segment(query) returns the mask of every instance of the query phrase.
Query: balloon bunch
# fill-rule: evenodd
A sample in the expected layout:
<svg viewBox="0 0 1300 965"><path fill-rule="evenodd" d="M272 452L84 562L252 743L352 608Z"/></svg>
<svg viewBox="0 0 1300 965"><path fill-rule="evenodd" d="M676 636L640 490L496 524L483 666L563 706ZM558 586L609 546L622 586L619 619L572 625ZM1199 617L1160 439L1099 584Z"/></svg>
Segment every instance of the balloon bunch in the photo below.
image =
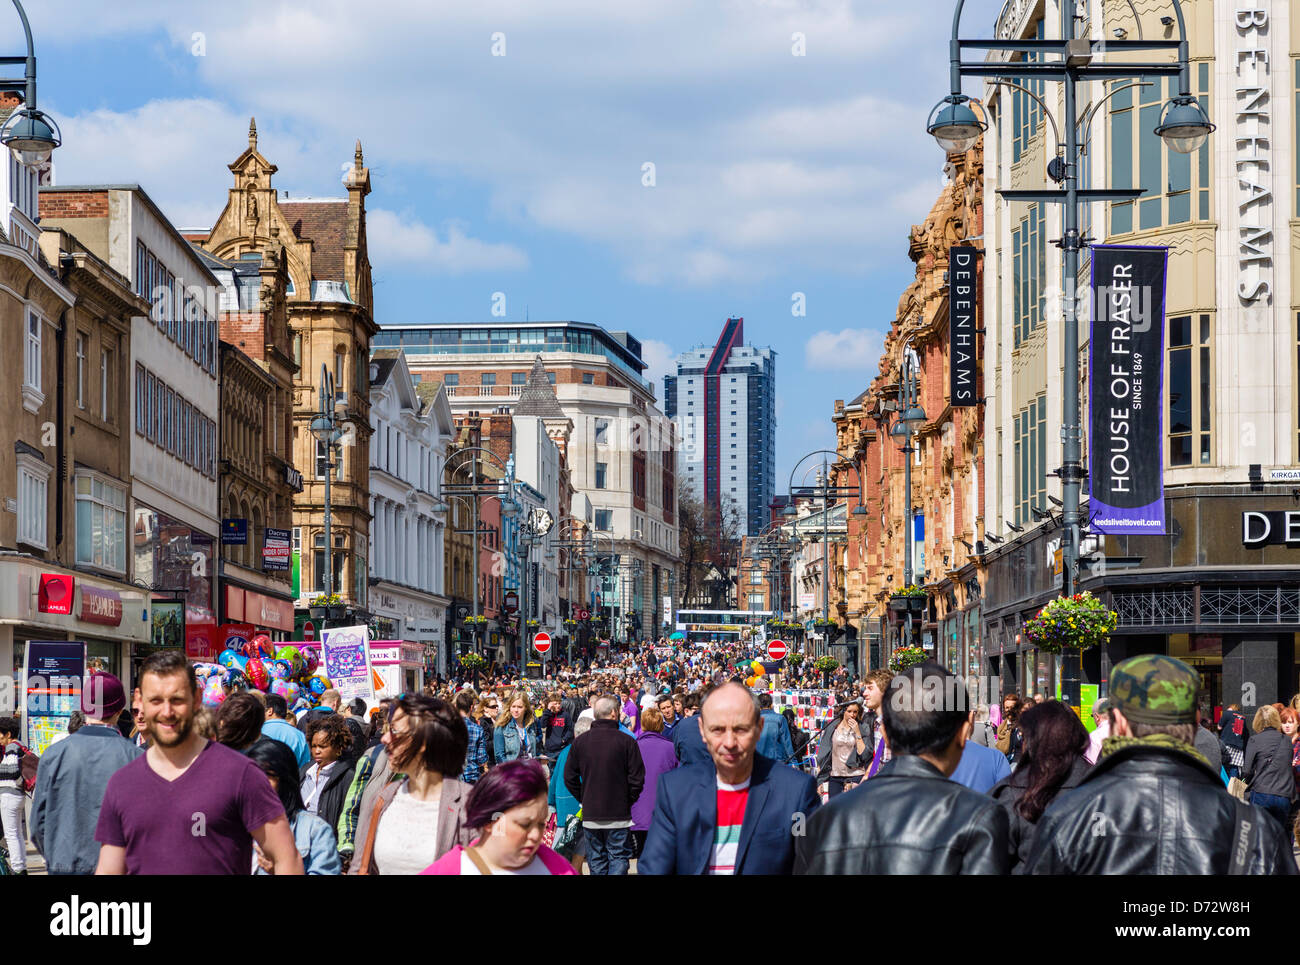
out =
<svg viewBox="0 0 1300 965"><path fill-rule="evenodd" d="M216 708L233 692L250 689L275 694L284 698L291 712L297 714L317 705L320 697L330 685L314 651L302 650L290 644L275 648L266 634L258 634L239 649L224 649L214 663L197 663L194 668L202 693L203 706Z"/></svg>
<svg viewBox="0 0 1300 965"><path fill-rule="evenodd" d="M766 670L763 665L759 660L755 659L750 664L751 675L745 681L745 685L752 688L757 685L762 677L766 674Z"/></svg>

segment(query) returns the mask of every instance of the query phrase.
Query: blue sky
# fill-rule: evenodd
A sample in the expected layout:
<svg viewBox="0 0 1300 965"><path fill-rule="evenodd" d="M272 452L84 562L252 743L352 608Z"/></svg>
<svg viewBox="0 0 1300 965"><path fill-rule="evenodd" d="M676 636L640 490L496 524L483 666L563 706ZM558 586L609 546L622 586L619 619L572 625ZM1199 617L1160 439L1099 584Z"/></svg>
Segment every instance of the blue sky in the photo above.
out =
<svg viewBox="0 0 1300 965"><path fill-rule="evenodd" d="M51 0L28 4L37 46L40 104L62 124L65 145L55 154L58 183L138 181L180 227L210 226L225 203L231 161L244 149L249 115L257 116L261 151L280 168L274 183L295 197L341 195L340 175L360 137L373 180L368 227L379 323L488 320L494 291L506 295L507 320L567 318L628 330L642 340L655 378L681 350L713 341L729 313L744 316L747 340L778 351L778 486L802 452L833 444L832 401L856 396L876 370L883 336L914 269L906 254L908 227L924 219L942 186L943 156L922 130L927 111L944 92L951 0L831 2L666 0L656 4L578 0L452 4L412 0L229 0L225 3ZM0 13L6 52L20 51L17 18ZM967 26L993 21L1000 3L972 3ZM806 296L807 316L790 314L795 292ZM644 185L646 162L654 164L654 186Z"/></svg>

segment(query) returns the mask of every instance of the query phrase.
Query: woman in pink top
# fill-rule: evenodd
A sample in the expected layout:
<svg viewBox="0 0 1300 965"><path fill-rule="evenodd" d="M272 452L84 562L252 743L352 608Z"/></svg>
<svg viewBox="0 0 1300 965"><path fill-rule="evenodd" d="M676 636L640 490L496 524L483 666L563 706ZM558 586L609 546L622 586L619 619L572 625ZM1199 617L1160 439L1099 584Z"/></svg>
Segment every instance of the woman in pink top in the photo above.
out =
<svg viewBox="0 0 1300 965"><path fill-rule="evenodd" d="M422 874L445 875L507 874L520 875L576 875L569 861L541 843L548 815L547 796L548 783L543 769L537 760L517 760L499 764L476 783L466 802L466 823L479 831L479 839L465 849L457 846L424 870Z"/></svg>

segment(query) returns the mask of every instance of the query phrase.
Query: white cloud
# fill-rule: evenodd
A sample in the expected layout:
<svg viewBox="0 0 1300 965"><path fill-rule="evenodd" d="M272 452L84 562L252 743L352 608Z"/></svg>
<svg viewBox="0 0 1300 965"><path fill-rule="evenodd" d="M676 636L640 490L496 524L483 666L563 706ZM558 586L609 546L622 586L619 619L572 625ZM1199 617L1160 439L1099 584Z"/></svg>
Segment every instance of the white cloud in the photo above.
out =
<svg viewBox="0 0 1300 965"><path fill-rule="evenodd" d="M529 267L529 258L525 252L511 244L486 242L466 235L462 224L454 221L445 223L446 240L441 240L435 230L412 216L381 209L368 209L367 214L367 237L372 264L381 265L423 266L430 273L457 275L477 271L523 270Z"/></svg>
<svg viewBox="0 0 1300 965"><path fill-rule="evenodd" d="M663 393L663 376L675 373L676 354L668 343L653 339L646 339L641 341L642 351L642 359L648 364L643 376L655 386L656 396L661 398Z"/></svg>
<svg viewBox="0 0 1300 965"><path fill-rule="evenodd" d="M875 330L846 328L838 332L819 331L810 337L805 344L805 366L811 369L861 369L871 371L877 370L883 346L883 334Z"/></svg>
<svg viewBox="0 0 1300 965"><path fill-rule="evenodd" d="M159 155L181 152L166 171L146 152L124 145L141 127L127 125L91 159L141 161L131 179L187 186L194 203L220 206L248 113L258 115L264 152L294 191L338 189L326 181L361 137L375 184L371 202L378 210L403 210L415 196L442 188L483 194L492 213L525 231L567 235L611 250L627 278L646 285L753 282L801 268L859 275L885 260L905 267L899 241L935 198L942 158L922 129L926 112L944 88L946 41L930 16L911 7L832 0L735 0L718 6L671 0L655 4L611 4L594 0L485 0L477 5L418 0L370 0L360 19L351 0L231 0L218 6L192 0L125 0L107 20L90 0L61 0L58 13L36 13L38 34L62 41L122 35L121 19L139 36L162 33L172 43L175 70L191 74L234 106L179 131ZM519 259L520 253L402 216L389 226L457 272ZM921 208L904 208L930 168L936 173ZM641 186L641 164L657 164L657 186ZM807 38L807 57L791 57L791 33ZM364 91L341 65L366 64ZM205 56L190 56L194 32L205 33ZM495 32L506 37L507 56L490 55ZM312 52L309 58L284 55L289 49ZM129 110L109 116L135 121Z"/></svg>

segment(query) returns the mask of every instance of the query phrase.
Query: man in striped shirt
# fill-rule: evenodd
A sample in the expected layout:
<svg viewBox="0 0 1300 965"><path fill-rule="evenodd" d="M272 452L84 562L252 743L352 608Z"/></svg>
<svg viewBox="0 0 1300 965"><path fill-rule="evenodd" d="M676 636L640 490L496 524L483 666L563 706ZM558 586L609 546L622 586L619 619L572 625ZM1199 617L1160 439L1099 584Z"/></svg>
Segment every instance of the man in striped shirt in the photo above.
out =
<svg viewBox="0 0 1300 965"><path fill-rule="evenodd" d="M757 697L741 684L726 683L707 694L700 711L700 730L712 760L673 769L660 777L652 823L638 865L638 874L790 874L794 860L794 838L821 803L811 776L756 753L762 725Z"/></svg>

